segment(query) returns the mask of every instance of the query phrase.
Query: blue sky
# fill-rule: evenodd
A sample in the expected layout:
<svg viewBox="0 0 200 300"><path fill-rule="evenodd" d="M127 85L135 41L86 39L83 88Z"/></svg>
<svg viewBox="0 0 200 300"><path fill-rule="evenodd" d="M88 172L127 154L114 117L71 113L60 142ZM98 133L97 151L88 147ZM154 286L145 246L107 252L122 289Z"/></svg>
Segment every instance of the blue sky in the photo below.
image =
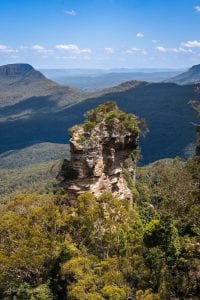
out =
<svg viewBox="0 0 200 300"><path fill-rule="evenodd" d="M23 62L29 63L38 68L152 68L183 68L200 63L200 0L72 0L0 0L0 7L1 16L0 21L0 64Z"/></svg>

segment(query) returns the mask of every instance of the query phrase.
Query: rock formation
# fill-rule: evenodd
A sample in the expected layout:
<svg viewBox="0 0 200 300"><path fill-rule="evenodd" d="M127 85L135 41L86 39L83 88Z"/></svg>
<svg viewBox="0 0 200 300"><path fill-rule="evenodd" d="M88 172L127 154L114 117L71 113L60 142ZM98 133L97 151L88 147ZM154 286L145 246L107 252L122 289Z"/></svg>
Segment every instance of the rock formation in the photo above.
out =
<svg viewBox="0 0 200 300"><path fill-rule="evenodd" d="M139 129L137 118L132 114L128 114L118 109L117 105L113 102L108 102L101 105L87 113L87 121L83 124L72 127L70 131L71 136L70 143L70 147L71 157L70 161L64 160L59 176L62 180L63 187L67 190L70 199L74 198L84 192L89 191L98 196L105 191L110 191L117 196L124 199L132 199L132 194L131 189L133 189L135 180L135 166L137 157Z"/></svg>

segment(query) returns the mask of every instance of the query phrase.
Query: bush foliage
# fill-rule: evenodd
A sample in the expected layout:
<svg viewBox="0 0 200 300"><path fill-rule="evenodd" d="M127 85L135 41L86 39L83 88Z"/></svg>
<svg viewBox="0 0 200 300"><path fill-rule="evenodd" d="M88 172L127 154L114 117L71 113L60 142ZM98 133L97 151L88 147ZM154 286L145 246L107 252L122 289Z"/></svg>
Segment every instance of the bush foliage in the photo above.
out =
<svg viewBox="0 0 200 300"><path fill-rule="evenodd" d="M9 202L0 205L0 294L2 299L70 299L74 300L91 299L156 299L171 299L171 297L183 299L198 299L199 291L199 270L200 266L199 253L200 232L199 221L199 188L196 170L199 166L197 160L191 160L184 164L179 158L172 161L161 161L138 170L136 203L118 199L108 192L97 198L89 193L82 194L78 199L69 206L65 203L66 195L58 188L54 194L20 194L10 197ZM125 175L130 182L129 174L125 171Z"/></svg>
<svg viewBox="0 0 200 300"><path fill-rule="evenodd" d="M67 194L57 185L49 186L43 194L37 193L18 193L0 201L0 299L7 300L54 300L124 300L128 299L145 300L199 299L200 289L200 218L200 178L199 174L200 166L199 157L195 157L185 162L177 158L173 160L163 160L139 169L135 187L128 171L124 168L124 177L134 195L134 203L127 200L120 200L107 191L97 198L89 192L82 194L74 201L69 204ZM112 102L88 113L88 122L95 122L103 114L107 114L109 121L118 114L121 118L121 112L114 112L116 107ZM132 116L123 119L128 122L132 120Z"/></svg>

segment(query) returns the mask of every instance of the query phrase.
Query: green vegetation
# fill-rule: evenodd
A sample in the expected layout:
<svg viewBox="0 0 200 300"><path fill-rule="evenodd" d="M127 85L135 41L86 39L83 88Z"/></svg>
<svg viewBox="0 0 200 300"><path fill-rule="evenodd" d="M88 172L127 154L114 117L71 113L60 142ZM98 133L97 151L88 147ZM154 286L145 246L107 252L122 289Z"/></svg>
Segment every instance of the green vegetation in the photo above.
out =
<svg viewBox="0 0 200 300"><path fill-rule="evenodd" d="M38 164L47 163L51 162L55 160L63 159L67 157L69 157L69 145L67 144L42 143L41 143L37 144L35 144L31 146L18 150L9 151L2 154L0 154L0 168L3 169L19 169L24 168Z"/></svg>
<svg viewBox="0 0 200 300"><path fill-rule="evenodd" d="M45 192L46 186L49 186L51 182L55 182L55 178L58 173L60 165L60 160L44 163L27 166L23 168L11 169L0 169L0 195L8 195L14 192L24 192L24 193L37 191L38 193Z"/></svg>
<svg viewBox="0 0 200 300"><path fill-rule="evenodd" d="M89 121L94 122L98 122L104 119L107 114L114 111L118 110L118 108L115 102L111 101L105 103L100 105L93 109L88 112L87 112L86 116L87 116Z"/></svg>
<svg viewBox="0 0 200 300"><path fill-rule="evenodd" d="M55 184L48 184L41 194L38 181L38 188L34 186L35 192L18 193L2 198L0 204L0 298L4 300L99 300L125 300L129 299L144 300L199 299L200 265L200 204L200 158L196 156L184 162L179 158L171 160L162 160L138 169L135 188L130 173L124 168L124 175L129 187L134 194L134 203L126 200L120 200L107 191L97 198L90 193L83 193L74 201L69 201L65 191ZM108 107L103 106L103 113L109 114Z"/></svg>
<svg viewBox="0 0 200 300"><path fill-rule="evenodd" d="M1 221L0 232L1 239L0 248L0 264L1 268L0 281L0 290L6 292L4 296L12 300L15 294L16 299L22 299L20 295L29 293L42 294L47 296L39 299L47 299L48 289L41 285L47 276L48 272L47 265L53 262L57 255L56 245L59 244L59 235L56 234L62 225L62 215L59 210L59 208L55 203L53 196L30 194L32 195L19 195L13 197L8 204L0 206L0 217ZM38 299L37 297L32 299Z"/></svg>
<svg viewBox="0 0 200 300"><path fill-rule="evenodd" d="M115 102L110 101L101 105L87 113L88 121L94 124L101 121L101 120L105 120L106 125L117 126L121 126L126 130L131 132L134 134L138 134L139 130L138 126L137 119L133 114L129 114L122 111L118 108Z"/></svg>
<svg viewBox="0 0 200 300"><path fill-rule="evenodd" d="M94 127L96 125L95 122L92 122L88 120L89 121L85 121L83 125L84 131L91 131Z"/></svg>
<svg viewBox="0 0 200 300"><path fill-rule="evenodd" d="M127 171L129 170L124 168L123 171L123 175L127 183L128 187L131 191L134 197L135 200L138 196L139 195L137 189L136 189L134 181L129 171Z"/></svg>
<svg viewBox="0 0 200 300"><path fill-rule="evenodd" d="M139 124L140 122L135 115L126 113L120 110L115 102L111 101L109 101L102 104L97 107L98 108L93 109L86 113L87 120L82 124L78 125L79 126L76 125L69 129L70 136L75 131L81 128L83 128L86 134L92 131L96 124L103 122L108 126L110 127L126 130L136 135L138 135L140 132ZM144 125L144 120L140 123Z"/></svg>
<svg viewBox="0 0 200 300"><path fill-rule="evenodd" d="M69 150L68 145L60 144L42 143L25 148L25 149L8 152L0 155L0 194L3 195L18 191L28 193L36 191L39 192L43 192L51 187L51 182L54 182L60 168L61 163L60 160L69 156Z"/></svg>
<svg viewBox="0 0 200 300"><path fill-rule="evenodd" d="M199 253L200 233L199 212L200 214L199 201L200 194L198 185L199 179L197 169L199 165L197 158L184 162L178 159L161 161L138 170L136 203L118 199L110 193L105 193L97 198L89 193L82 194L70 206L66 204L66 195L58 188L54 191L49 190L47 194L18 194L10 197L0 205L0 293L1 299L67 299L71 300L94 299L113 299L126 300L129 296L139 300L144 299L170 299L174 297L178 299L198 299L199 291L199 272L200 264ZM124 175L131 186L130 174L124 169Z"/></svg>

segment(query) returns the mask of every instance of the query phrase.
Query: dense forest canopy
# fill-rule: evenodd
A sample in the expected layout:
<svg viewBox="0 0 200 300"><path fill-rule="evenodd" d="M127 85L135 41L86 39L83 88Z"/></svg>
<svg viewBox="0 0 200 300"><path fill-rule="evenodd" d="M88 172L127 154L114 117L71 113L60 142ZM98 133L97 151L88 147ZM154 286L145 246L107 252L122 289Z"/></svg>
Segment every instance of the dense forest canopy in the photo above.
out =
<svg viewBox="0 0 200 300"><path fill-rule="evenodd" d="M120 200L107 191L98 197L88 192L82 194L74 201L70 205L66 203L66 191L57 182L47 186L44 190L33 193L28 192L12 194L1 200L0 209L0 298L5 300L12 299L50 300L48 299L91 300L106 299L113 300L134 299L138 300L181 299L199 299L200 289L200 222L199 218L200 210L200 159L197 155L184 162L179 158L162 160L137 170L136 185L134 191L134 201Z"/></svg>

